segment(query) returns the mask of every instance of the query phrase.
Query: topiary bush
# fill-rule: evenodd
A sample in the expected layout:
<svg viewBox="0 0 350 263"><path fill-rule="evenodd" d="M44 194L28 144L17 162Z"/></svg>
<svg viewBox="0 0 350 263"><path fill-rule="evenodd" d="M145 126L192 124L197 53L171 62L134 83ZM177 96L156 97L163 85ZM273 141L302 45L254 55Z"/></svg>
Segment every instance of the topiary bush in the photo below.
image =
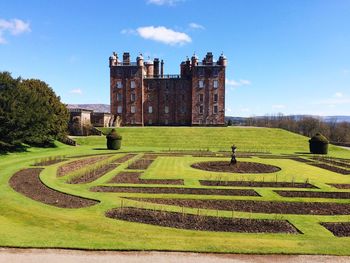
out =
<svg viewBox="0 0 350 263"><path fill-rule="evenodd" d="M327 138L321 134L320 133L316 133L309 141L310 152L314 154L327 154L328 152L328 148L329 142Z"/></svg>
<svg viewBox="0 0 350 263"><path fill-rule="evenodd" d="M117 150L121 148L121 144L122 136L119 135L115 129L112 129L110 133L106 135L107 141L107 148L111 150Z"/></svg>

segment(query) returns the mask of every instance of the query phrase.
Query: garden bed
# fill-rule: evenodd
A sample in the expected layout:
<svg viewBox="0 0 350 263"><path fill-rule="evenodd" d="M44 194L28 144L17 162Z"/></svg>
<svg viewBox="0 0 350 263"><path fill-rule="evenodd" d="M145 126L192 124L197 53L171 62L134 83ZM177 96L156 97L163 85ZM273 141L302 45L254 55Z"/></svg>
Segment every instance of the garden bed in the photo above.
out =
<svg viewBox="0 0 350 263"><path fill-rule="evenodd" d="M71 195L54 190L48 187L41 182L39 175L42 170L41 168L31 168L22 170L16 173L10 178L9 182L11 187L16 191L36 201L50 205L63 208L79 208L86 207L94 205L98 203L98 201L94 200Z"/></svg>
<svg viewBox="0 0 350 263"><path fill-rule="evenodd" d="M350 189L350 184L327 184L334 187L338 189Z"/></svg>
<svg viewBox="0 0 350 263"><path fill-rule="evenodd" d="M337 167L322 163L309 163L309 165L310 165L324 169L326 169L326 170L341 174L345 175L349 175L350 174L350 170L348 170Z"/></svg>
<svg viewBox="0 0 350 263"><path fill-rule="evenodd" d="M109 163L111 164L106 164L98 168L89 170L78 176L74 177L68 181L68 183L73 184L83 184L92 182L99 178L110 171L111 171L117 167L118 165L119 164Z"/></svg>
<svg viewBox="0 0 350 263"><path fill-rule="evenodd" d="M64 158L59 158L45 159L44 157L44 159L37 162L32 166L47 166L59 163L68 160Z"/></svg>
<svg viewBox="0 0 350 263"><path fill-rule="evenodd" d="M154 159L146 159L142 158L140 159L139 159L130 164L127 168L128 169L145 170L153 163Z"/></svg>
<svg viewBox="0 0 350 263"><path fill-rule="evenodd" d="M141 193L164 194L183 194L206 195L215 195L236 196L261 196L253 190L247 189L220 189L198 188L192 188L158 187L129 187L107 186L96 186L91 188L91 191L98 192L104 192L127 193Z"/></svg>
<svg viewBox="0 0 350 263"><path fill-rule="evenodd" d="M335 235L335 236L340 237L350 237L350 222L337 222L333 223L319 223L323 226Z"/></svg>
<svg viewBox="0 0 350 263"><path fill-rule="evenodd" d="M156 203L154 204L170 205L184 207L219 210L236 211L255 213L282 214L318 215L350 215L350 204L316 202L280 202L264 201L242 200L222 200L208 199L204 200L196 199L175 199L153 198L128 198L126 199L143 202Z"/></svg>
<svg viewBox="0 0 350 263"><path fill-rule="evenodd" d="M208 231L234 232L249 233L281 233L296 234L300 232L286 220L249 219L237 218L228 218L197 215L187 214L172 212L158 211L135 208L118 208L106 212L106 216L110 218L132 222L148 224L152 225L182 229Z"/></svg>
<svg viewBox="0 0 350 263"><path fill-rule="evenodd" d="M181 179L141 179L140 177L142 173L140 172L121 172L109 181L109 183L128 184L156 184L177 185L183 185L184 181Z"/></svg>
<svg viewBox="0 0 350 263"><path fill-rule="evenodd" d="M73 161L59 167L57 171L57 176L59 177L64 176L71 172L75 171L87 166L88 165L93 164L99 161L104 160L110 157L110 156L103 155L101 156L96 156L82 159Z"/></svg>
<svg viewBox="0 0 350 263"><path fill-rule="evenodd" d="M328 192L308 191L290 191L274 190L274 192L275 192L281 196L286 197L297 197L316 198L322 198L341 199L349 199L350 197L350 192Z"/></svg>
<svg viewBox="0 0 350 263"><path fill-rule="evenodd" d="M208 162L202 162L196 163L191 165L192 168L208 171L218 172L239 173L271 173L276 172L281 170L280 168L276 166L258 163L252 162L237 162L237 164L233 165L229 165L229 161L226 162L222 161L212 161Z"/></svg>
<svg viewBox="0 0 350 263"><path fill-rule="evenodd" d="M315 157L312 158L312 159L317 161L329 164L336 166L338 166L344 168L350 168L350 164L344 163L338 160L333 159L329 158Z"/></svg>
<svg viewBox="0 0 350 263"><path fill-rule="evenodd" d="M239 187L260 187L281 188L318 188L312 184L306 183L284 182L268 182L248 181L221 181L203 180L199 180L200 184L204 186L218 186Z"/></svg>

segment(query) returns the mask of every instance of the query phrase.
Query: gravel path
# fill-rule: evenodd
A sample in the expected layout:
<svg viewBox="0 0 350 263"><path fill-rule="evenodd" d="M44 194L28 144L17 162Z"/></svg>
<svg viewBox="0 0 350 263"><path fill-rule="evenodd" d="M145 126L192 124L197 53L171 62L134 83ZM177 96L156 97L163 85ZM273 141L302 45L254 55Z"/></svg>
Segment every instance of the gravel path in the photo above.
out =
<svg viewBox="0 0 350 263"><path fill-rule="evenodd" d="M228 262L233 263L268 263L272 262L297 263L304 262L341 263L350 262L350 257L324 256L296 255L287 256L285 255L250 255L228 254L207 254L171 252L132 252L92 251L67 250L59 249L14 249L0 248L0 263L10 263L14 262L19 263L62 263L99 263L112 262L135 263L143 262L162 263L164 262L169 263L224 263Z"/></svg>

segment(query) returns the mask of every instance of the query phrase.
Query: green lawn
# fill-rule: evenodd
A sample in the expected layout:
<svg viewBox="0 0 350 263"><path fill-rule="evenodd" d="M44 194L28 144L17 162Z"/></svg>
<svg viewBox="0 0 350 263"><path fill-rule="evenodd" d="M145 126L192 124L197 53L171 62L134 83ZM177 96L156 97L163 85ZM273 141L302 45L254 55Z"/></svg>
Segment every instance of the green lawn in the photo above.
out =
<svg viewBox="0 0 350 263"><path fill-rule="evenodd" d="M14 191L8 184L9 178L18 170L29 167L38 160L51 156L76 156L86 154L98 154L114 152L105 150L105 137L92 136L76 138L80 146L72 147L57 143L57 149L43 149L33 148L24 153L16 153L0 156L0 246L29 247L51 247L128 250L167 250L236 253L326 254L350 255L350 238L335 237L318 222L350 222L350 215L338 216L288 215L239 212L234 212L234 217L251 218L280 219L288 220L303 233L298 235L286 234L255 234L212 232L185 230L134 223L106 218L103 214L109 209L120 206L122 197L151 197L156 195L142 194L99 193L88 191L91 186L104 185L120 171L125 171L131 160L124 163L90 184L73 185L65 183L73 174L61 178L56 177L56 170L62 163L45 167L39 178L50 187L64 192L100 200L99 204L88 208L72 209L59 208L43 204L28 198ZM144 151L172 151L195 150L228 151L233 143L238 146L238 152L269 152L275 155L307 153L308 149L308 138L278 129L256 128L194 128L184 127L178 128L149 127L145 128L121 128L117 130L123 136L122 149L115 152L120 157L129 152L137 153L133 160L141 158ZM343 175L287 159L265 159L257 157L238 160L264 163L279 166L281 171L270 174L239 174L219 173L196 170L190 167L192 163L214 159L210 157L193 157L188 155L177 157L158 157L143 174L141 178L166 179L184 179L186 187L200 187L198 180L241 180L299 182L307 181L319 187L321 191L350 191L331 188L327 183L350 183L350 175ZM182 198L243 199L247 200L321 202L350 203L350 199L292 198L282 197L273 192L273 188L249 188L257 191L262 197L224 196L201 196L181 195ZM180 212L182 208L178 207L137 202L124 200L124 205ZM350 158L350 151L334 146L330 146L330 156ZM229 217L233 214L228 211L203 210L200 214L225 216ZM196 213L196 209L185 208L185 213ZM160 194L156 196L170 198L180 196ZM227 158L217 157L216 160L227 160Z"/></svg>

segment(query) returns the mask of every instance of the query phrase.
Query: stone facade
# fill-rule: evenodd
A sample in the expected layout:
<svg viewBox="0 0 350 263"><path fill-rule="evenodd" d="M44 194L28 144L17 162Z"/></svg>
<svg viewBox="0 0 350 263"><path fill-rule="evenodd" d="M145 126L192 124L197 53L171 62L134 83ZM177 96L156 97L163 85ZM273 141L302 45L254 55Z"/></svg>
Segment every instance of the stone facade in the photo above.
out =
<svg viewBox="0 0 350 263"><path fill-rule="evenodd" d="M164 62L156 58L152 61L144 61L142 55L138 56L135 62L131 62L129 53L123 53L123 61L119 61L117 54L115 53L109 58L110 74L110 96L111 112L115 119L119 116L122 125L128 126L135 125L141 126L146 125L208 125L217 126L224 125L225 93L225 72L227 61L222 54L217 61L213 61L213 54L209 51L201 63L195 55L180 64L180 75L164 75Z"/></svg>

